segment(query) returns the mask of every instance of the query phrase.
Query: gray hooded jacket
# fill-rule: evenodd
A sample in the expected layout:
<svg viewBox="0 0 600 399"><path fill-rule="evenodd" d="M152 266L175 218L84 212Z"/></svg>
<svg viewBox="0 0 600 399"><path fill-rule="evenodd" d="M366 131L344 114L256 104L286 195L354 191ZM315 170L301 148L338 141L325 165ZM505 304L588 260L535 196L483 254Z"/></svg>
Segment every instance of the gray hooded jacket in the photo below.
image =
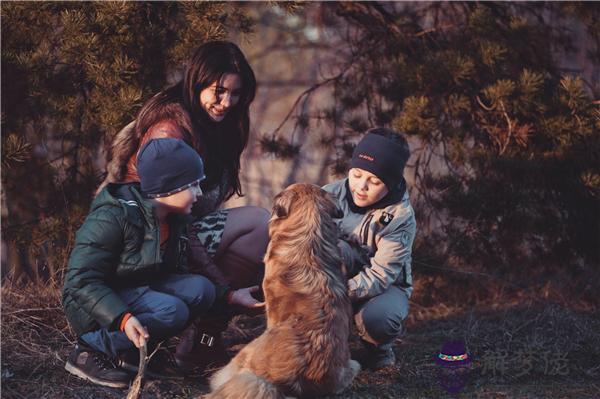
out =
<svg viewBox="0 0 600 399"><path fill-rule="evenodd" d="M347 188L346 184L347 178L329 184L322 187L333 196L344 215L342 219L336 219L341 239L340 245L345 259L351 259L360 260L357 274L349 280L349 293L352 299L365 299L373 297L382 293L391 285L395 285L406 291L408 298L412 293L412 276L411 272L412 252L412 247L416 232L416 222L413 209L410 203L408 192L404 193L401 201L379 209L370 209L363 214L353 212L348 203L346 196ZM356 272L356 260L353 265L347 265L351 276Z"/></svg>

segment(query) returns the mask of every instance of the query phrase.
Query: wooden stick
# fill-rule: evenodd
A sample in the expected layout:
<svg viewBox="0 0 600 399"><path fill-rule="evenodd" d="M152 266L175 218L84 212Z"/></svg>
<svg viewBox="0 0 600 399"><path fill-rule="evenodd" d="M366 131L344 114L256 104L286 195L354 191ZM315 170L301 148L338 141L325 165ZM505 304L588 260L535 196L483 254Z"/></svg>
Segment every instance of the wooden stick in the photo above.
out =
<svg viewBox="0 0 600 399"><path fill-rule="evenodd" d="M143 346L139 348L140 353L139 358L139 365L137 374L130 388L126 399L139 399L142 391L143 385L143 381L148 360L147 355L147 347L145 343Z"/></svg>

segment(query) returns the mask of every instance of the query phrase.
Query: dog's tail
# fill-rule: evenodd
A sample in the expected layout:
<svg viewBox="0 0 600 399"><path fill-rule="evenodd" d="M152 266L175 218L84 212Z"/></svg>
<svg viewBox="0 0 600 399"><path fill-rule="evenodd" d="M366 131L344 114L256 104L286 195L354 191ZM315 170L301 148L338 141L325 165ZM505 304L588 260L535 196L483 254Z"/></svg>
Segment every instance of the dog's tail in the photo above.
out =
<svg viewBox="0 0 600 399"><path fill-rule="evenodd" d="M203 398L208 399L284 399L287 397L279 391L276 386L272 384L268 381L248 371L244 371L236 374L226 382L208 395Z"/></svg>

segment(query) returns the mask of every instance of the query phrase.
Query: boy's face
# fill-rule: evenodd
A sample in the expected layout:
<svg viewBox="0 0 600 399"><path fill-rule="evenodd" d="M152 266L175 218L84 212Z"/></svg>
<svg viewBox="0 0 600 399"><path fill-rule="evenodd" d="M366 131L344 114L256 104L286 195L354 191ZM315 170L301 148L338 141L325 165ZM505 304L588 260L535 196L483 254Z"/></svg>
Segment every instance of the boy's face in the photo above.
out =
<svg viewBox="0 0 600 399"><path fill-rule="evenodd" d="M155 199L164 205L168 207L170 212L174 213L183 214L191 214L192 208L193 205L202 194L202 191L200 187L200 182L184 190L169 196Z"/></svg>
<svg viewBox="0 0 600 399"><path fill-rule="evenodd" d="M358 168L352 168L349 172L349 187L355 204L360 207L364 207L372 205L384 197L388 192L388 190L384 183L375 175L365 170Z"/></svg>

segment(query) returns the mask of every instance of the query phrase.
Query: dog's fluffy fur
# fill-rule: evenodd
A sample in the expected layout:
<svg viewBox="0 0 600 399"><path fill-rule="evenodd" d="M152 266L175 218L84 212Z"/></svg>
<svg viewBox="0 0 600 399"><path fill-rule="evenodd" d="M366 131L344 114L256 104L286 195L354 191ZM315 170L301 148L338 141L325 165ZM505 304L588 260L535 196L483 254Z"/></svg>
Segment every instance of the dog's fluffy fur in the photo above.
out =
<svg viewBox="0 0 600 399"><path fill-rule="evenodd" d="M266 331L240 351L229 364L212 377L210 398L281 398L285 396L312 397L319 395L338 393L348 387L360 369L359 363L350 359L348 342L351 319L351 308L337 242L337 231L332 217L341 217L341 212L325 191L316 186L307 184L293 184L276 197L269 227L270 241L265 258L265 275L263 286L266 301L267 327Z"/></svg>

